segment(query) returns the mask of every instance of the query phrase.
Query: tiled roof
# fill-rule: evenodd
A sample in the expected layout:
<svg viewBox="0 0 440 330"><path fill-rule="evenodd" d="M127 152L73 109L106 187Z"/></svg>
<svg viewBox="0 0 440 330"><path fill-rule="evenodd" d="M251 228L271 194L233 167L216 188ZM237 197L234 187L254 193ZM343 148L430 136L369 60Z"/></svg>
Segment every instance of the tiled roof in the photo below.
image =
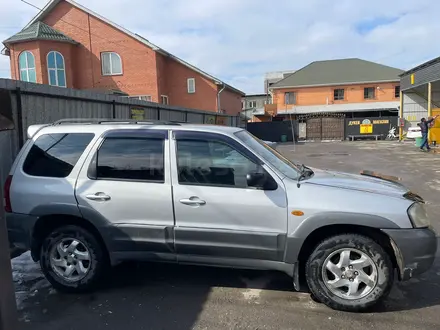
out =
<svg viewBox="0 0 440 330"><path fill-rule="evenodd" d="M76 44L77 42L60 32L42 22L38 21L27 27L21 31L9 38L3 42L5 45L22 42L28 41L39 40L49 40L54 41L67 42Z"/></svg>
<svg viewBox="0 0 440 330"><path fill-rule="evenodd" d="M340 85L358 83L370 83L384 81L400 81L399 75L405 71L399 69L364 60L355 58L320 61L313 62L272 85L270 88L303 87L310 86Z"/></svg>

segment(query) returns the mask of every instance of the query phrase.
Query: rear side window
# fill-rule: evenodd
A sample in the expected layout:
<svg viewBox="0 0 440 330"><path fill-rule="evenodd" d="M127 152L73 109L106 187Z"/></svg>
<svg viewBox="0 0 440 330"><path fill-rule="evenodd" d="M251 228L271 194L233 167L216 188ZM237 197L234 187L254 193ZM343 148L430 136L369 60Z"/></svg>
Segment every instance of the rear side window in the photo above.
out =
<svg viewBox="0 0 440 330"><path fill-rule="evenodd" d="M99 150L97 156L97 179L112 179L128 181L135 181L164 182L164 139L142 138L109 138L104 141Z"/></svg>
<svg viewBox="0 0 440 330"><path fill-rule="evenodd" d="M69 175L84 151L95 135L91 133L58 133L56 134L44 134L39 137L31 148L24 162L23 169L26 174L33 176L63 178Z"/></svg>

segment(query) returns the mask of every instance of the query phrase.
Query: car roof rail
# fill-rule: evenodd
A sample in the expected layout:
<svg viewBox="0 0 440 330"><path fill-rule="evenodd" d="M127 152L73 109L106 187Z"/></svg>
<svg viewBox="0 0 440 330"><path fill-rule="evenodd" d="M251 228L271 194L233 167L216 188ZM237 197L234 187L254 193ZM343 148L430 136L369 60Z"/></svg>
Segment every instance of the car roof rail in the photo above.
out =
<svg viewBox="0 0 440 330"><path fill-rule="evenodd" d="M179 125L184 122L174 121L148 120L123 119L106 118L70 118L58 120L52 123L52 125L73 124L91 124L89 125L96 124L129 124L152 125Z"/></svg>

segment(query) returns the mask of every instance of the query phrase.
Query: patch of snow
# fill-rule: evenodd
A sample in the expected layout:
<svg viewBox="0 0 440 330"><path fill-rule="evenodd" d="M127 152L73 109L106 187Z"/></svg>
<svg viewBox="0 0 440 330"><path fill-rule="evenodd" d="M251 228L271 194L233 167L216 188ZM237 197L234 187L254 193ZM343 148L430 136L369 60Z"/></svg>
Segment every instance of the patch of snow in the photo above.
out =
<svg viewBox="0 0 440 330"><path fill-rule="evenodd" d="M270 282L270 278L266 277L261 277L263 278L259 278L253 279L243 278L241 279L246 286L247 288L246 290L242 292L243 298L246 300L251 301L249 300L256 302L258 305L261 294Z"/></svg>
<svg viewBox="0 0 440 330"><path fill-rule="evenodd" d="M15 286L15 292L17 305L17 309L21 311L24 307L24 304L27 299L37 294L39 289L47 288L49 284L42 274L39 264L34 262L29 252L27 252L11 260L13 282Z"/></svg>
<svg viewBox="0 0 440 330"><path fill-rule="evenodd" d="M435 190L440 191L440 180L436 179L433 180L428 182L427 181L428 186L432 189Z"/></svg>
<svg viewBox="0 0 440 330"><path fill-rule="evenodd" d="M259 289L248 289L244 292L242 292L243 296L245 300L257 300L256 302L258 303L258 299L259 299L261 294L263 290Z"/></svg>

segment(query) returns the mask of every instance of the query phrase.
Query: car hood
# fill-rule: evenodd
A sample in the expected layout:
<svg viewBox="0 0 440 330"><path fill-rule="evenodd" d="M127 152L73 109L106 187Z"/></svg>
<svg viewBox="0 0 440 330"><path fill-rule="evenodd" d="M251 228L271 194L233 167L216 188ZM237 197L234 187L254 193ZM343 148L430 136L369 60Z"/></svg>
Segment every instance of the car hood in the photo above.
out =
<svg viewBox="0 0 440 330"><path fill-rule="evenodd" d="M393 182L378 178L362 175L317 169L313 168L314 174L311 178L304 181L313 184L353 190L362 191L379 194L396 197L403 197L403 195L409 191L407 188L399 183Z"/></svg>

